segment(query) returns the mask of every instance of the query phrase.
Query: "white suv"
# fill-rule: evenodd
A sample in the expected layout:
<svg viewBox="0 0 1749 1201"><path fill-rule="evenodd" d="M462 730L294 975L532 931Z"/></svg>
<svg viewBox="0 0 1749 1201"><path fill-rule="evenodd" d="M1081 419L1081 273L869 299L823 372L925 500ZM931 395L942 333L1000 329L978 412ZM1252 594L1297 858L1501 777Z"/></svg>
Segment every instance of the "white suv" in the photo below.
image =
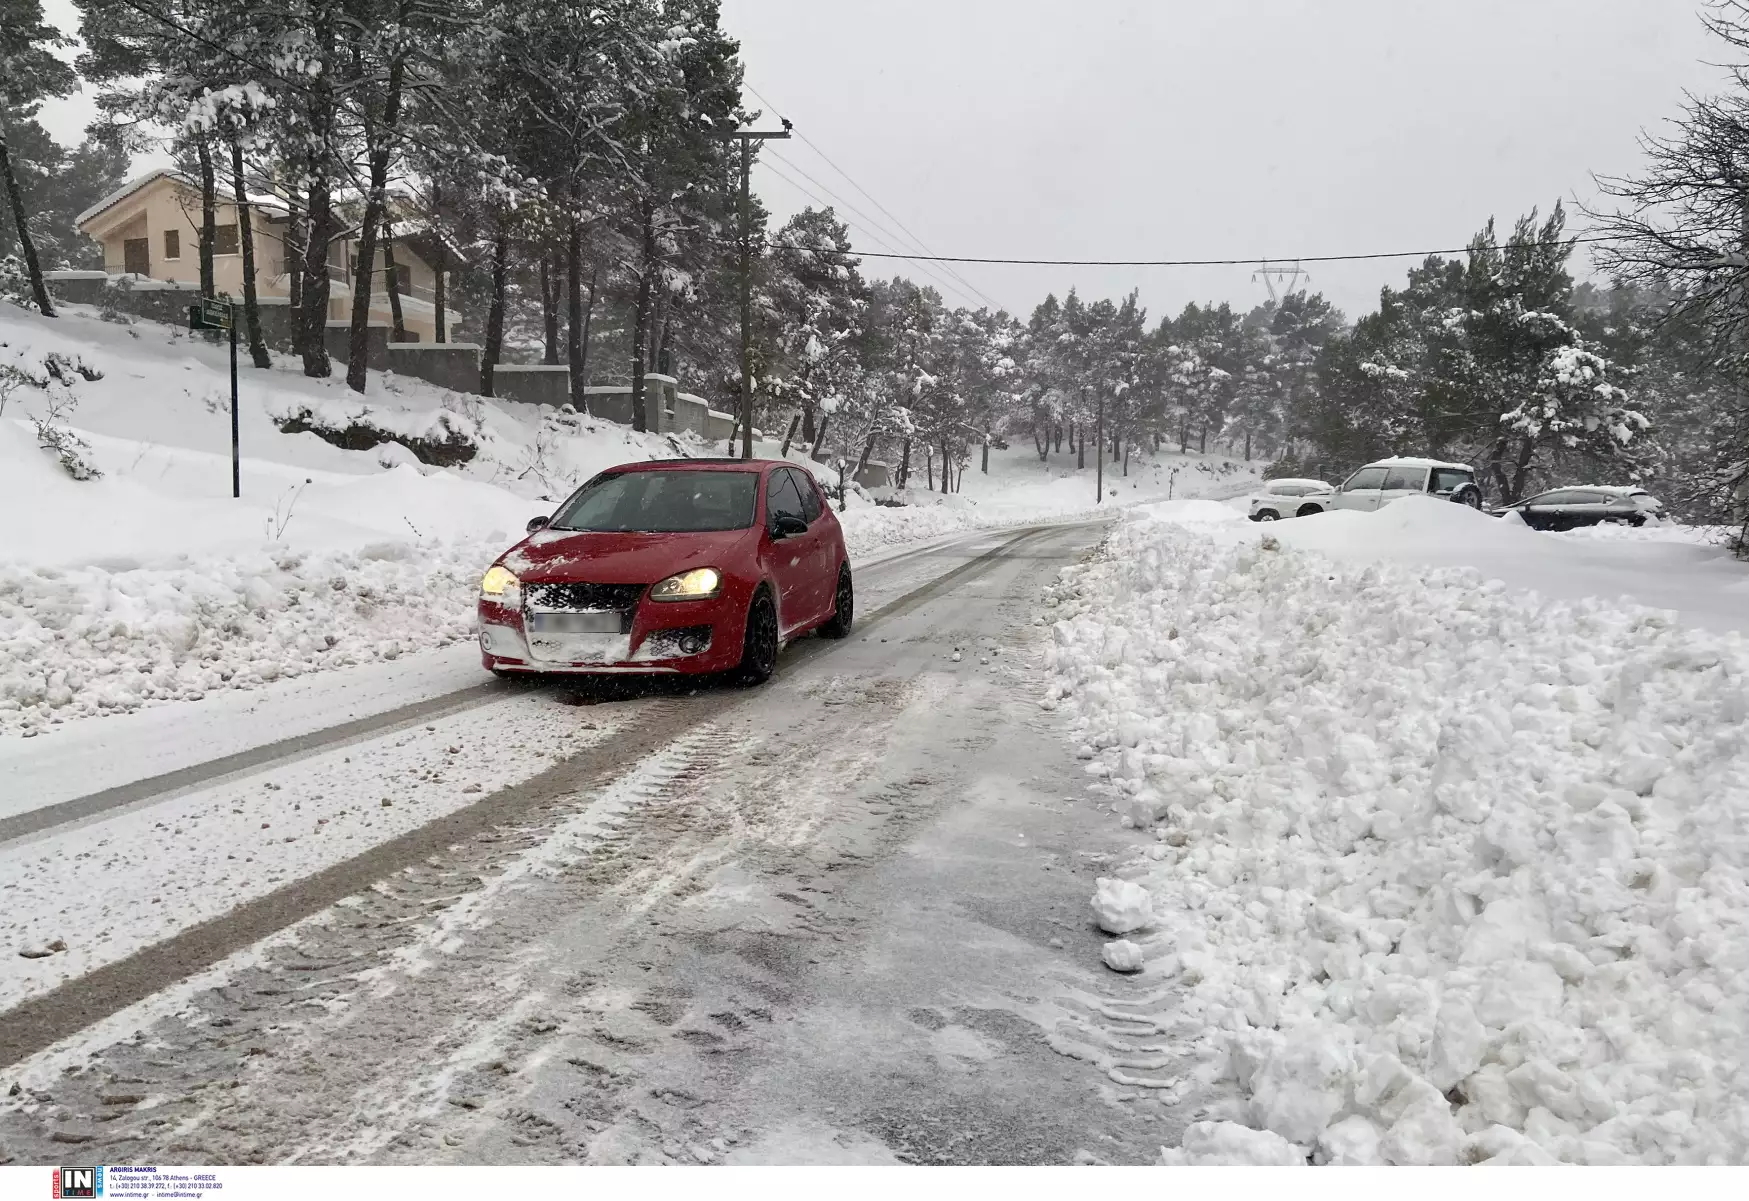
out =
<svg viewBox="0 0 1749 1201"><path fill-rule="evenodd" d="M1355 471L1326 502L1329 508L1367 511L1375 510L1392 501L1411 495L1426 495L1448 499L1475 508L1481 506L1481 493L1472 468L1466 465L1418 458L1391 458L1373 462Z"/></svg>
<svg viewBox="0 0 1749 1201"><path fill-rule="evenodd" d="M1306 516L1323 512L1334 490L1333 486L1319 480L1309 479L1282 478L1267 481L1260 492L1251 496L1248 501L1249 517L1251 521L1273 521L1294 516Z"/></svg>

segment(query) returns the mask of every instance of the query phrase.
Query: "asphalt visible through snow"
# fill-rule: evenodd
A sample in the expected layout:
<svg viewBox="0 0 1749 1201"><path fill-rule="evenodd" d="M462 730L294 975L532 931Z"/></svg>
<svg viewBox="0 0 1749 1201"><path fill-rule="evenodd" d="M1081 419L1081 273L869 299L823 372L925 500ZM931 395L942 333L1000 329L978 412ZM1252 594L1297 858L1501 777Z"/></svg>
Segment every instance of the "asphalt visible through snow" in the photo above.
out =
<svg viewBox="0 0 1749 1201"><path fill-rule="evenodd" d="M757 691L528 688L518 704L577 704L580 719L635 705L636 721L523 781L0 1013L0 1162L56 1162L74 1148L101 1163L1150 1162L1194 1114L1171 1084L1172 1056L1125 1016L1124 983L1103 969L1086 899L1121 843L1113 818L1088 802L1059 718L1038 709L1038 661L1048 629L1038 593L1060 568L1093 549L1103 525L1001 531L897 557L858 575L862 614L848 642L801 641L784 652L775 680ZM70 820L89 820L205 779L417 723L423 713L380 716L56 806ZM491 687L423 703L462 708L503 698Z"/></svg>

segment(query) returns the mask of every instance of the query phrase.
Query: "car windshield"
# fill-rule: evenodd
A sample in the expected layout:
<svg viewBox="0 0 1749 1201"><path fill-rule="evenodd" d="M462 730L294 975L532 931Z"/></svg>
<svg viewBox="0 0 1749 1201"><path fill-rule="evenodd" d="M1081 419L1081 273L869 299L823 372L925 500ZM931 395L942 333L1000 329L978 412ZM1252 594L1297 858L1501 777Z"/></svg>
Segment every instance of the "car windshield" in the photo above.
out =
<svg viewBox="0 0 1749 1201"><path fill-rule="evenodd" d="M618 472L597 477L577 492L551 522L551 529L598 532L703 532L746 528L752 525L758 475L749 471L726 471L659 470Z"/></svg>

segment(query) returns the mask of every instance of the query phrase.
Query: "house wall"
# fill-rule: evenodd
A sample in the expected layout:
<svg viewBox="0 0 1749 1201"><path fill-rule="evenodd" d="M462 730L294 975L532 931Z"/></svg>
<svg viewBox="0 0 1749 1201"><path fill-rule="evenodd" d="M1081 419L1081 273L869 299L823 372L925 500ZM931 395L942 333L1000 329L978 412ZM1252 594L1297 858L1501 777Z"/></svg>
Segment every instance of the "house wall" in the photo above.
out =
<svg viewBox="0 0 1749 1201"><path fill-rule="evenodd" d="M200 192L170 178L160 177L89 220L82 229L103 247L106 272L120 275L126 268L126 242L131 239L146 239L148 277L169 282L199 284ZM287 297L290 291L285 238L288 223L258 209L252 215L252 239L256 260L258 294L266 297ZM424 343L435 342L434 269L408 248L397 244L396 262L407 266L411 293L403 298L403 321L410 336ZM351 314L351 292L346 282L346 269L353 259L354 239L335 244L329 259L336 268L328 315L329 321L348 321ZM239 253L214 255L214 281L217 292L242 296L242 257ZM385 281L380 273L372 283L371 323L391 320ZM236 223L236 204L220 202L214 213L218 226ZM452 338L463 318L452 307L446 314ZM165 233L176 232L179 256L169 258Z"/></svg>

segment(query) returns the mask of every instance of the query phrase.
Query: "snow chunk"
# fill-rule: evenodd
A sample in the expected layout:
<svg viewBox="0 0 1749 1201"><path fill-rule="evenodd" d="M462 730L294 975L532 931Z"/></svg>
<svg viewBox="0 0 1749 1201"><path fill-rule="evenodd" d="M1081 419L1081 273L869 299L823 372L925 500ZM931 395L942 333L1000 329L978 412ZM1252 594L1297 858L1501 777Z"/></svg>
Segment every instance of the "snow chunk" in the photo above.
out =
<svg viewBox="0 0 1749 1201"><path fill-rule="evenodd" d="M1152 900L1148 890L1135 883L1118 879L1098 878L1091 904L1099 928L1110 934L1121 935L1144 929L1153 922Z"/></svg>
<svg viewBox="0 0 1749 1201"><path fill-rule="evenodd" d="M1102 949L1101 959L1107 967L1117 972L1130 973L1140 971L1145 963L1141 946L1126 939L1117 939L1105 943Z"/></svg>
<svg viewBox="0 0 1749 1201"><path fill-rule="evenodd" d="M1202 1121L1193 1124L1185 1130L1179 1149L1162 1149L1160 1163L1169 1166L1212 1166L1235 1165L1271 1166L1306 1166L1306 1151L1276 1134L1253 1129L1231 1122Z"/></svg>

